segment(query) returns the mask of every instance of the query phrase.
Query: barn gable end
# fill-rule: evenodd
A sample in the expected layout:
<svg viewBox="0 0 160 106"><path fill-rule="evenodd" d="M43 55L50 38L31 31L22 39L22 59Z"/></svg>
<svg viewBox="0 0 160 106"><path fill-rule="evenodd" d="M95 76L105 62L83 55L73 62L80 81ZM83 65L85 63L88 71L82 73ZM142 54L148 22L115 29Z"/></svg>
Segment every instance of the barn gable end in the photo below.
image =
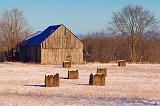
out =
<svg viewBox="0 0 160 106"><path fill-rule="evenodd" d="M58 29L49 36L45 41L41 43L42 52L41 57L41 63L44 64L60 64L63 62L61 61L69 60L73 63L82 63L83 59L83 43L68 29L63 25L61 25Z"/></svg>

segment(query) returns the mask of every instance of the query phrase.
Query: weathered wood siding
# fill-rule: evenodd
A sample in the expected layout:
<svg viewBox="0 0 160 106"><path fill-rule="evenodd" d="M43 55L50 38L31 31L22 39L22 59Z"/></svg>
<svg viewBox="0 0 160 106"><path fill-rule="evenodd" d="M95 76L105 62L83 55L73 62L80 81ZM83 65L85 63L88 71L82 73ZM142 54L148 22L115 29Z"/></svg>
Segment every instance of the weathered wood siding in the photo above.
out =
<svg viewBox="0 0 160 106"><path fill-rule="evenodd" d="M23 46L19 47L19 61L28 62L33 62L40 63L41 61L41 46Z"/></svg>
<svg viewBox="0 0 160 106"><path fill-rule="evenodd" d="M64 26L62 24L60 28L59 28L41 44L41 63L44 64L62 64L62 62L66 60L70 60L73 64L79 64L83 62L83 43L69 30Z"/></svg>

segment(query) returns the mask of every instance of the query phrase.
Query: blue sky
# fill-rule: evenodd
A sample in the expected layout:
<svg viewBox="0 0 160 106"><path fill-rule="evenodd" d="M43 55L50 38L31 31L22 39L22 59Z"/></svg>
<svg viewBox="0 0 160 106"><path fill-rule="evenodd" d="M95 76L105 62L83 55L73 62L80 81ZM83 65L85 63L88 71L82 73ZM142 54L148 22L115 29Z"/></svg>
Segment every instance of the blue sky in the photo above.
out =
<svg viewBox="0 0 160 106"><path fill-rule="evenodd" d="M160 0L0 0L0 12L5 9L9 9L16 8L22 11L24 16L25 16L29 23L32 27L34 32L35 31L39 30L43 30L46 28L50 25L59 24L63 24L73 31L75 33L80 33L84 34L89 32L93 32L97 31L104 30L107 28L108 21L112 20L111 19L112 13L117 11L121 9L124 6L128 4L138 4L149 10L154 13L157 17L159 20L160 18Z"/></svg>

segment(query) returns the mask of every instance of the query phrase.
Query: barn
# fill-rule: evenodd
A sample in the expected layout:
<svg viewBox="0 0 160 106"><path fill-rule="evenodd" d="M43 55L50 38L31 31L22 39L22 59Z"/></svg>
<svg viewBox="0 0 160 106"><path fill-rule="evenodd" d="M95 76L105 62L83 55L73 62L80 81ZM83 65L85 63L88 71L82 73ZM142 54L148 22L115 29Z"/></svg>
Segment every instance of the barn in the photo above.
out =
<svg viewBox="0 0 160 106"><path fill-rule="evenodd" d="M70 61L74 64L81 64L83 61L83 44L80 39L67 28L62 24L60 25L49 26L48 28L41 32L40 31L35 33L28 38L21 42L19 46L19 61L27 62L31 62L43 64L62 64L63 61Z"/></svg>

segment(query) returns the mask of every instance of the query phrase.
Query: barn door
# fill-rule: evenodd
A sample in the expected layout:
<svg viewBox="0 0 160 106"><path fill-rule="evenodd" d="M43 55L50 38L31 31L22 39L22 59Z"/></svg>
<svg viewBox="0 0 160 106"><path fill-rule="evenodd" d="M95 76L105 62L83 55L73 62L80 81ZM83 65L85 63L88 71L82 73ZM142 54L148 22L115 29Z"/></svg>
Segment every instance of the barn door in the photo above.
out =
<svg viewBox="0 0 160 106"><path fill-rule="evenodd" d="M35 55L36 63L38 62L38 52L36 47L35 51Z"/></svg>

